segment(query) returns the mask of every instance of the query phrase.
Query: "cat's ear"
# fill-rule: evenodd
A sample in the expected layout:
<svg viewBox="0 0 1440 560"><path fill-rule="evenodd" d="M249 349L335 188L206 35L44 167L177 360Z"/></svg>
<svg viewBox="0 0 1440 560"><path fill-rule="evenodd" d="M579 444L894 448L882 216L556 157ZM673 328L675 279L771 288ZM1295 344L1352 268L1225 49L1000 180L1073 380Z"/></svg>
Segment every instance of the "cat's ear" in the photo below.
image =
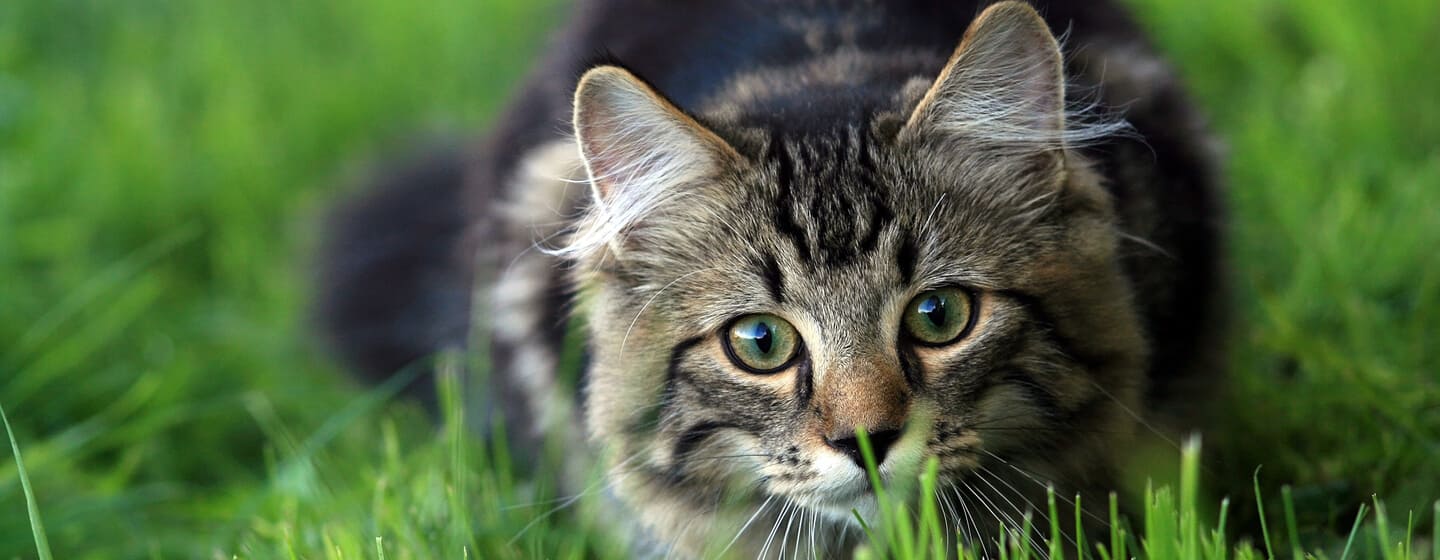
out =
<svg viewBox="0 0 1440 560"><path fill-rule="evenodd" d="M574 132L597 199L602 204L610 202L622 191L630 191L639 199L651 199L654 192L713 172L725 159L739 157L726 142L675 106L647 84L628 71L617 66L602 66L590 70L582 76L575 93L573 120Z"/></svg>
<svg viewBox="0 0 1440 560"><path fill-rule="evenodd" d="M937 134L1010 144L1058 147L1064 135L1064 80L1062 59L1058 44L1044 21L1034 9L1022 2L1008 1L995 4L983 11L968 28L958 48L910 116L899 134L901 140Z"/></svg>

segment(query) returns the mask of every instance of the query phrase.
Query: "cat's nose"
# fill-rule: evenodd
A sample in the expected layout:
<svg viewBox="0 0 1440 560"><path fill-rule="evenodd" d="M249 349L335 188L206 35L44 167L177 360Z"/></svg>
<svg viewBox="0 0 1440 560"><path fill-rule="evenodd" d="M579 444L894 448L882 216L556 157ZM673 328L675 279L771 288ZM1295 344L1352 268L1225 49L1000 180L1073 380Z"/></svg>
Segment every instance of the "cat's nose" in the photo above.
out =
<svg viewBox="0 0 1440 560"><path fill-rule="evenodd" d="M868 438L877 467L884 462L889 449L902 436L902 431L898 429L888 429L874 432L867 432ZM858 438L852 433L847 437L831 438L827 437L825 441L830 447L850 457L853 462L862 469L866 468Z"/></svg>

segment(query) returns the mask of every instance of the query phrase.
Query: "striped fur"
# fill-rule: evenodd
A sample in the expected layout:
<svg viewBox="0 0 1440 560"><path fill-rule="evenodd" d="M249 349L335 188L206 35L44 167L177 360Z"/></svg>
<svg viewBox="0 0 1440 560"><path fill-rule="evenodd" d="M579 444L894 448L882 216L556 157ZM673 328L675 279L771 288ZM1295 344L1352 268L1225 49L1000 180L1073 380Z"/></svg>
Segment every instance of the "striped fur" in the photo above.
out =
<svg viewBox="0 0 1440 560"><path fill-rule="evenodd" d="M983 10L968 2L698 2L681 10L659 4L612 0L584 6L547 61L460 180L473 224L452 243L474 256L455 277L477 277L483 293L470 305L472 340L489 340L493 369L484 398L505 412L520 441L571 438L572 476L597 461L608 469L607 489L633 523L639 549L665 555L846 556L860 535L851 511L876 514L864 473L835 441L860 426L895 441L879 466L891 478L935 456L941 463L943 517L974 547L991 550L1000 523L1017 524L1050 485L1091 505L1103 504L1142 425L1186 429L1203 417L1203 390L1219 383L1218 199L1207 138L1172 77L1121 13L1108 4L1056 2L1037 11L1012 1ZM775 314L793 324L802 341L799 358L780 372L760 375L736 367L722 341L732 320L751 313ZM901 333L902 312L916 294L949 285L973 295L975 318L959 341L938 347L916 344ZM573 311L584 321L589 362L581 390L560 384L556 370L565 321ZM578 54L602 43L626 66L583 64ZM1051 33L1073 27L1068 45L1081 46L1066 60ZM558 136L545 124L562 115L575 125ZM1128 123L1095 107L1122 107Z"/></svg>

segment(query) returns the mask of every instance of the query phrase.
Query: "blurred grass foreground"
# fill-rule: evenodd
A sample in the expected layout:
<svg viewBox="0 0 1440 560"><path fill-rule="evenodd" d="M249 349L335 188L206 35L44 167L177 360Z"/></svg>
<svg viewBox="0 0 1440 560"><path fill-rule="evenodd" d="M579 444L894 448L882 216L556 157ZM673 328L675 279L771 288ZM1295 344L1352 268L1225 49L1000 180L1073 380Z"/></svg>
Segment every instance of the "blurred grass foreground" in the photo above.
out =
<svg viewBox="0 0 1440 560"><path fill-rule="evenodd" d="M310 255L322 207L378 159L435 139L478 136L566 9L555 2L326 0L292 4L233 0L0 0L0 404L9 415L51 547L58 558L205 557L624 557L580 505L552 515L554 491L513 471L502 442L478 442L448 421L441 430L414 405L348 382L318 351L305 326ZM1390 514L1389 537L1371 515L1351 557L1426 557L1433 499L1440 498L1440 150L1440 4L1432 0L1221 0L1183 3L1129 0L1158 43L1171 57L1228 144L1235 317L1233 384L1222 427L1205 440L1221 466L1204 473L1207 485L1246 492L1256 466L1274 539L1339 558L1359 507L1377 495ZM0 558L34 557L37 549L16 460L0 456ZM1412 530L1414 546L1385 548L1375 542L1398 542ZM1281 485L1294 511L1282 518Z"/></svg>

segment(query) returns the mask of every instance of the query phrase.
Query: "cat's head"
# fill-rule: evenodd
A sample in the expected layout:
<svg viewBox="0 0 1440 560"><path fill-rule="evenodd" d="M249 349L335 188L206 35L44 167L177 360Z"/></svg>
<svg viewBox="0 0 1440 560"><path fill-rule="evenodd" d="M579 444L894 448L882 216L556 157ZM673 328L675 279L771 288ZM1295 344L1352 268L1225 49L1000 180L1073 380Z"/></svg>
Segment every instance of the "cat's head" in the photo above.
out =
<svg viewBox="0 0 1440 560"><path fill-rule="evenodd" d="M912 95L896 92L895 107L832 127L756 129L724 118L687 115L630 72L608 65L584 75L576 92L574 128L593 188L593 200L562 253L572 257L591 336L587 412L592 437L613 454L614 477L634 498L715 503L721 490L783 499L842 519L873 502L854 438L857 428L867 429L884 477L938 456L942 483L973 477L979 468L1006 463L1050 477L1091 476L1106 464L1104 454L1131 430L1145 354L1128 288L1118 268L1112 206L1098 179L1072 148L1080 138L1114 131L1068 127L1061 51L1043 21L1025 5L1007 2L982 13L940 75Z"/></svg>

